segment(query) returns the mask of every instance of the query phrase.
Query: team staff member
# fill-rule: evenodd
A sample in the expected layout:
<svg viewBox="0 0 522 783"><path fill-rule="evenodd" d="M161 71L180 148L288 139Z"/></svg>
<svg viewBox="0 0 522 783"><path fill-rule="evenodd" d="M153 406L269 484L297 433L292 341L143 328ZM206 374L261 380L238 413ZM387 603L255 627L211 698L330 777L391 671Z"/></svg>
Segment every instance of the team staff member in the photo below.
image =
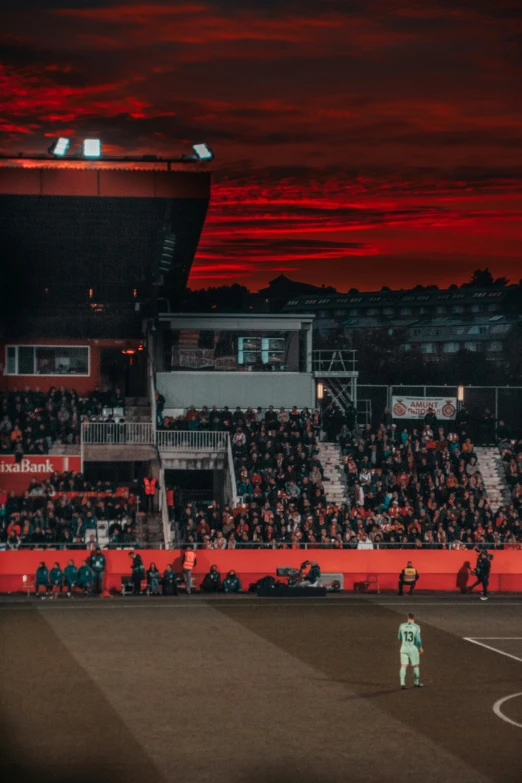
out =
<svg viewBox="0 0 522 783"><path fill-rule="evenodd" d="M83 560L81 566L78 570L77 580L77 584L79 588L84 590L85 596L92 590L92 586L94 579L94 575L92 570L87 561L88 560Z"/></svg>
<svg viewBox="0 0 522 783"><path fill-rule="evenodd" d="M160 573L155 563L151 563L147 572L147 581L150 595L160 595Z"/></svg>
<svg viewBox="0 0 522 783"><path fill-rule="evenodd" d="M300 571L302 579L297 585L301 587L314 587L318 586L321 575L320 569L316 561L309 563L309 561L305 561L301 566ZM307 565L311 565L307 573L305 573Z"/></svg>
<svg viewBox="0 0 522 783"><path fill-rule="evenodd" d="M152 512L154 509L154 502L156 493L159 489L158 483L156 478L151 475L153 474L149 472L148 476L143 479L143 487L145 499L145 510L148 512Z"/></svg>
<svg viewBox="0 0 522 783"><path fill-rule="evenodd" d="M204 578L201 587L201 591L206 592L216 592L220 591L221 587L221 575L216 564L211 566L210 570Z"/></svg>
<svg viewBox="0 0 522 783"><path fill-rule="evenodd" d="M74 563L74 562L71 558L67 564L66 568L64 570L64 574L63 581L67 589L67 596L71 599L72 590L76 585L78 577L78 570Z"/></svg>
<svg viewBox="0 0 522 783"><path fill-rule="evenodd" d="M409 587L410 595L413 594L419 575L417 571L413 566L411 561L408 561L407 566L401 572L399 576L398 593L399 597L403 595L403 589L405 585Z"/></svg>
<svg viewBox="0 0 522 783"><path fill-rule="evenodd" d="M172 565L168 564L163 574L162 585L162 589L163 595L178 595L177 584L176 579L176 575L172 567Z"/></svg>
<svg viewBox="0 0 522 783"><path fill-rule="evenodd" d="M36 597L40 592L40 588L43 587L46 595L49 589L49 571L44 561L41 561L36 571L35 588L35 593ZM44 594L43 598L47 597Z"/></svg>
<svg viewBox="0 0 522 783"><path fill-rule="evenodd" d="M141 582L145 577L145 568L141 556L131 551L128 555L132 558L131 567L131 578L133 585L133 595L140 595L141 589Z"/></svg>
<svg viewBox="0 0 522 783"><path fill-rule="evenodd" d="M60 594L62 592L63 582L63 572L58 562L55 562L53 567L50 571L49 576L49 596L51 599L53 594L52 592L54 587L59 587Z"/></svg>
<svg viewBox="0 0 522 783"><path fill-rule="evenodd" d="M192 590L192 572L197 562L196 556L194 548L189 548L184 552L183 559L182 568L183 572L183 576L185 583L187 593L190 594Z"/></svg>
<svg viewBox="0 0 522 783"><path fill-rule="evenodd" d="M241 582L237 576L234 570L230 570L227 575L223 582L223 592L228 593L241 593L242 587Z"/></svg>
<svg viewBox="0 0 522 783"><path fill-rule="evenodd" d="M476 586L480 584L482 585L482 595L480 596L480 600L488 600L489 577L491 568L490 556L485 550L479 554L475 570L471 572L477 577L477 580L469 589L470 594Z"/></svg>
<svg viewBox="0 0 522 783"><path fill-rule="evenodd" d="M98 546L92 555L91 555L89 564L93 572L94 579L93 588L94 592L98 594L102 592L103 586L103 576L106 565L106 559Z"/></svg>

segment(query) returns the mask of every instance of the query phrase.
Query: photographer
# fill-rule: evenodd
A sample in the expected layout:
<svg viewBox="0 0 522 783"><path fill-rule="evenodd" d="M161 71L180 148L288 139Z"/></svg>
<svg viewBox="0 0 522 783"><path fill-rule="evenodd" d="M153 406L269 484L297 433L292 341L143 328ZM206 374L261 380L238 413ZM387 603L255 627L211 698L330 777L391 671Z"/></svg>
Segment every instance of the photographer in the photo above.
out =
<svg viewBox="0 0 522 783"><path fill-rule="evenodd" d="M472 573L478 578L472 586L468 588L468 592L471 593L475 587L481 584L482 586L482 593L479 600L488 600L488 590L492 556L486 551L482 551L478 557L476 567Z"/></svg>

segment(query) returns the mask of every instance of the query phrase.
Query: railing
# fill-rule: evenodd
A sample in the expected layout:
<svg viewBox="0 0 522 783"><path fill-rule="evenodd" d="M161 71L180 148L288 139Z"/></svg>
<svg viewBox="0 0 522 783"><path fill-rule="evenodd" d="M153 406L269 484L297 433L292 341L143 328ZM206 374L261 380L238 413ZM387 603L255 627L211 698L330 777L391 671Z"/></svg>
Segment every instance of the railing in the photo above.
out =
<svg viewBox="0 0 522 783"><path fill-rule="evenodd" d="M231 440L230 435L227 438L227 456L228 468L225 479L225 494L226 492L225 502L235 507L238 505L237 487Z"/></svg>
<svg viewBox="0 0 522 783"><path fill-rule="evenodd" d="M157 439L156 441L157 447L160 452L169 451L200 451L223 452L227 451L229 438L227 432L213 431L180 431L158 430L156 435Z"/></svg>
<svg viewBox="0 0 522 783"><path fill-rule="evenodd" d="M151 422L128 422L122 423L90 422L82 424L82 444L89 445L154 445L154 430Z"/></svg>
<svg viewBox="0 0 522 783"><path fill-rule="evenodd" d="M162 519L163 535L166 549L170 548L172 536L171 535L171 531L165 483L165 472L164 468L160 468L160 499Z"/></svg>
<svg viewBox="0 0 522 783"><path fill-rule="evenodd" d="M356 350L349 350L322 349L312 351L312 368L313 372L318 374L322 373L329 374L327 373L338 374L352 372L356 372Z"/></svg>

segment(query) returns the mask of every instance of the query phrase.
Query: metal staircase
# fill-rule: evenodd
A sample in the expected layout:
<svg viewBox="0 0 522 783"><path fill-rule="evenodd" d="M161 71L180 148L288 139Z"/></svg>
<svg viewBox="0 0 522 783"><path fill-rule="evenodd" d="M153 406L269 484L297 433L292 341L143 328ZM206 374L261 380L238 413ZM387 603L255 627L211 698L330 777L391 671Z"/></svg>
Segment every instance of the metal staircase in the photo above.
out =
<svg viewBox="0 0 522 783"><path fill-rule="evenodd" d="M495 447L478 446L473 450L477 459L477 464L483 479L489 501L494 512L502 505L508 505L511 501L509 488L506 480L504 468L498 449Z"/></svg>
<svg viewBox="0 0 522 783"><path fill-rule="evenodd" d="M338 444L329 442L322 442L318 444L319 455L318 456L324 471L324 477L329 480L324 483L326 499L328 503L334 503L339 506L344 503L348 503L348 498L346 484L342 464L340 448Z"/></svg>

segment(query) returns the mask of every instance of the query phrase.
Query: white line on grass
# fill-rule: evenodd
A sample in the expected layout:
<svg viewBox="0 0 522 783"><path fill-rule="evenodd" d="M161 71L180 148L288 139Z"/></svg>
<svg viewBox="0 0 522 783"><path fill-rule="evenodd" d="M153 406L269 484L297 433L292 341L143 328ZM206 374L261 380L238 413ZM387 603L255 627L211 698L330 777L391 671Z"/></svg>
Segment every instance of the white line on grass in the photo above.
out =
<svg viewBox="0 0 522 783"><path fill-rule="evenodd" d="M496 715L502 720L511 724L519 728L522 728L522 723L516 721L506 716L501 710L502 705L506 702L512 699L517 697L522 696L522 692L509 695L498 700L493 706L493 710Z"/></svg>
<svg viewBox="0 0 522 783"><path fill-rule="evenodd" d="M518 656L508 653L497 648L491 645L489 645L483 642L482 639L488 639L488 637L464 637L464 641L465 640L474 644L490 650L509 658L516 660L522 663L522 658ZM520 637L497 637L498 640L520 639ZM489 640L493 640L493 638L489 638Z"/></svg>

